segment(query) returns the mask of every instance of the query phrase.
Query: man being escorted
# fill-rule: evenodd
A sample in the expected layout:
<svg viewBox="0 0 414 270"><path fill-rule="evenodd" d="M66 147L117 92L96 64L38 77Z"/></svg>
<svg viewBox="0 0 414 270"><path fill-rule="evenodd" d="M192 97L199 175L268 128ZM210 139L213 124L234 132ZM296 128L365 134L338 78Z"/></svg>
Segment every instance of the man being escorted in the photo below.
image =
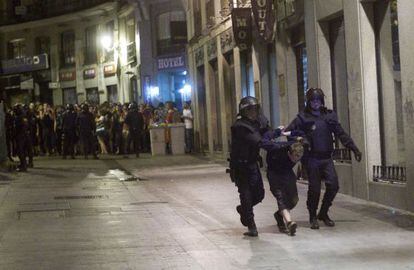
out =
<svg viewBox="0 0 414 270"><path fill-rule="evenodd" d="M258 164L260 147L263 134L266 128L261 129L261 122L265 122L260 114L260 106L256 98L247 96L240 101L239 108L240 118L238 118L231 128L231 135L232 141L230 157L230 176L232 180L236 185L238 189L240 200L240 204L235 208L240 215L241 224L249 228L245 235L254 237L259 235L258 234L254 218L253 207L262 201L264 197L264 190L262 178Z"/></svg>
<svg viewBox="0 0 414 270"><path fill-rule="evenodd" d="M343 129L338 121L337 116L335 112L326 108L324 98L325 96L322 90L318 88L310 88L306 93L306 106L304 111L298 114L285 131L302 131L305 135L305 139L309 142L309 147L305 152L302 162L307 171L309 184L308 191L307 205L310 217L310 223L311 229L319 229L318 220L324 221L325 225L331 227L335 226L334 222L328 215L328 211L339 189L338 180L332 157L334 143L333 138L333 134L337 137L345 147L353 151L356 160L360 162L362 157L361 153L349 135ZM321 180L324 179L326 189L318 216L317 213L321 190Z"/></svg>

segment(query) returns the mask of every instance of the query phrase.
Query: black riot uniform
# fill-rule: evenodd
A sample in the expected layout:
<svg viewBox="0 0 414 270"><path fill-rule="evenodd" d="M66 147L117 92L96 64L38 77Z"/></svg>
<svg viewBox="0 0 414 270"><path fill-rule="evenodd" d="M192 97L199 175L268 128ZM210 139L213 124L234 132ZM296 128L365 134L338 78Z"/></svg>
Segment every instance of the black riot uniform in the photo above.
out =
<svg viewBox="0 0 414 270"><path fill-rule="evenodd" d="M309 182L307 204L310 216L311 229L319 229L318 219L323 221L328 226L333 226L336 224L328 217L328 211L339 189L338 180L332 157L334 143L333 134L340 140L343 145L354 152L357 161L361 161L361 154L351 138L343 129L338 121L337 116L335 112L327 109L324 105L324 94L322 90L311 88L306 93L307 104L305 110L297 115L297 116L286 129L286 131L300 130L304 133L309 145L302 162L307 172ZM317 211L319 203L321 190L321 180L325 181L326 189L319 214L317 216ZM319 109L312 108L311 102L319 100L322 105Z"/></svg>
<svg viewBox="0 0 414 270"><path fill-rule="evenodd" d="M239 104L240 118L231 126L231 136L232 140L230 158L230 172L232 180L236 185L238 189L240 200L240 205L235 208L241 217L241 223L245 226L250 230L244 235L253 236L258 235L254 219L253 207L262 201L264 197L264 188L259 166L259 153L262 136L262 130L266 130L267 121L264 117L260 117L260 109L257 99L250 97L244 97ZM251 116L252 111L254 116Z"/></svg>
<svg viewBox="0 0 414 270"><path fill-rule="evenodd" d="M13 161L13 158L12 158L14 150L14 125L14 117L13 113L9 110L6 110L5 115L5 124L7 152L8 157L10 161Z"/></svg>
<svg viewBox="0 0 414 270"><path fill-rule="evenodd" d="M139 148L142 134L144 126L144 121L142 113L138 111L138 107L137 104L133 103L131 104L130 104L128 109L128 113L125 119L125 123L128 127L129 133L127 140L127 145L129 146L132 141L134 146L134 151L136 155L136 157L139 157Z"/></svg>
<svg viewBox="0 0 414 270"><path fill-rule="evenodd" d="M63 142L63 156L64 160L67 156L67 155L71 155L72 159L76 158L75 157L75 145L77 140L76 129L77 118L77 114L73 105L72 104L68 104L62 118L62 122Z"/></svg>
<svg viewBox="0 0 414 270"><path fill-rule="evenodd" d="M17 152L19 159L20 163L19 167L19 171L27 171L27 163L26 158L29 157L29 166L33 167L33 149L31 141L30 123L29 123L26 112L23 109L21 105L14 105L14 112L15 116L14 121L14 131L17 148Z"/></svg>
<svg viewBox="0 0 414 270"><path fill-rule="evenodd" d="M97 159L96 150L96 140L95 136L96 126L95 120L93 114L89 111L89 107L87 104L83 104L81 108L82 111L79 114L77 120L77 125L79 132L80 143L81 143L83 149L83 153L86 159L88 158L88 154L92 153L95 159Z"/></svg>

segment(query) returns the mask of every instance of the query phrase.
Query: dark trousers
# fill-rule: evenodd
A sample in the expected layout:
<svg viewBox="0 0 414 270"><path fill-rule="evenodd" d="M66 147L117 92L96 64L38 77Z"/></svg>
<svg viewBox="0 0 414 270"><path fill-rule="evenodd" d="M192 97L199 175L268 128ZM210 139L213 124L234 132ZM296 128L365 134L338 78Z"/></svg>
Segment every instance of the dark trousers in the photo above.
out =
<svg viewBox="0 0 414 270"><path fill-rule="evenodd" d="M135 153L138 158L140 150L141 137L141 133L139 132L134 132L130 130L127 141L128 151L129 151L131 143L133 144L134 153Z"/></svg>
<svg viewBox="0 0 414 270"><path fill-rule="evenodd" d="M54 145L53 135L54 135L52 130L48 129L43 129L43 135L42 133L44 147L45 151L49 154L53 153L53 149Z"/></svg>
<svg viewBox="0 0 414 270"><path fill-rule="evenodd" d="M73 158L75 154L76 136L76 134L74 130L66 130L64 131L63 132L63 156L66 157L67 155L71 155Z"/></svg>
<svg viewBox="0 0 414 270"><path fill-rule="evenodd" d="M63 132L61 129L57 129L56 132L56 149L60 156L63 153L62 148L63 150L63 145L62 141L63 142L62 138Z"/></svg>
<svg viewBox="0 0 414 270"><path fill-rule="evenodd" d="M123 154L123 138L122 129L118 130L114 130L112 133L112 152L115 154Z"/></svg>
<svg viewBox="0 0 414 270"><path fill-rule="evenodd" d="M96 139L92 132L88 133L85 132L80 134L80 141L82 148L84 156L86 157L90 154L94 154L92 155L96 156Z"/></svg>
<svg viewBox="0 0 414 270"><path fill-rule="evenodd" d="M253 207L262 201L264 197L264 190L263 183L260 171L257 165L251 165L247 168L237 168L235 171L235 177L236 185L238 188L239 195L241 207L241 213L242 219L246 220L248 224L254 223L254 218Z"/></svg>
<svg viewBox="0 0 414 270"><path fill-rule="evenodd" d="M315 216L318 208L321 191L321 181L324 180L326 189L322 202L321 210L320 211L324 213L327 213L339 189L338 179L334 164L332 159L324 159L310 158L306 162L305 166L308 174L308 179L309 183L308 190L307 206L311 216Z"/></svg>
<svg viewBox="0 0 414 270"><path fill-rule="evenodd" d="M20 168L22 169L26 169L27 167L27 163L26 159L28 156L29 162L29 164L33 164L33 147L31 141L30 136L26 136L22 135L23 136L18 136L16 140L17 144L19 161L20 161Z"/></svg>
<svg viewBox="0 0 414 270"><path fill-rule="evenodd" d="M185 144L186 150L185 148L186 153L190 153L194 151L193 146L193 138L194 136L193 129L185 129Z"/></svg>
<svg viewBox="0 0 414 270"><path fill-rule="evenodd" d="M277 201L279 211L290 210L294 208L297 204L299 200L296 183L296 176L293 170L283 172L279 172L268 169L267 175L269 183L270 189Z"/></svg>

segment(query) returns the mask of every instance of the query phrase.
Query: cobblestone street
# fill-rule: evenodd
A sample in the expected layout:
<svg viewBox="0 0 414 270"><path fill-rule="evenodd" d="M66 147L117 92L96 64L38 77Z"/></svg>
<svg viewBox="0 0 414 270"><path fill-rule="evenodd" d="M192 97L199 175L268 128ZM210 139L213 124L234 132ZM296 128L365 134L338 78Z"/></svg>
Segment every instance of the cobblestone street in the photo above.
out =
<svg viewBox="0 0 414 270"><path fill-rule="evenodd" d="M394 269L414 269L414 216L343 195L338 195L332 211L332 218L338 222L335 228L322 227L317 231L309 229L307 212L305 206L307 185L299 184L300 202L292 215L299 225L297 235L292 237L279 233L273 218L276 203L270 192L266 181L266 199L254 209L259 232L259 238L248 238L243 236L244 229L235 210L238 200L236 189L225 173L225 166L195 156L157 157L144 156L139 159L116 159L104 156L101 160L61 160L57 158L35 160L35 168L24 174L1 174L0 189L0 269L176 269Z"/></svg>

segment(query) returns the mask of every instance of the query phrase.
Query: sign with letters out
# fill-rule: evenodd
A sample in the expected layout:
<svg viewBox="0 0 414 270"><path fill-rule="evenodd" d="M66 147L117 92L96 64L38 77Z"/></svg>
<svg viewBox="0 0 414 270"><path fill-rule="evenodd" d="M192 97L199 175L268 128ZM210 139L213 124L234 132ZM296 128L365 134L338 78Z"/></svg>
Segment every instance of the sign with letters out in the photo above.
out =
<svg viewBox="0 0 414 270"><path fill-rule="evenodd" d="M273 0L252 0L252 8L255 21L259 34L263 40L269 43L273 41L274 37L276 24L275 23L276 19L274 9Z"/></svg>
<svg viewBox="0 0 414 270"><path fill-rule="evenodd" d="M42 54L38 55L20 58L16 59L6 60L1 61L1 66L2 74L14 74L42 70L47 69L49 68L48 59L48 55L46 54Z"/></svg>
<svg viewBox="0 0 414 270"><path fill-rule="evenodd" d="M250 8L234 8L232 11L232 19L234 38L238 47L242 51L247 49L251 47L252 41L252 17Z"/></svg>

